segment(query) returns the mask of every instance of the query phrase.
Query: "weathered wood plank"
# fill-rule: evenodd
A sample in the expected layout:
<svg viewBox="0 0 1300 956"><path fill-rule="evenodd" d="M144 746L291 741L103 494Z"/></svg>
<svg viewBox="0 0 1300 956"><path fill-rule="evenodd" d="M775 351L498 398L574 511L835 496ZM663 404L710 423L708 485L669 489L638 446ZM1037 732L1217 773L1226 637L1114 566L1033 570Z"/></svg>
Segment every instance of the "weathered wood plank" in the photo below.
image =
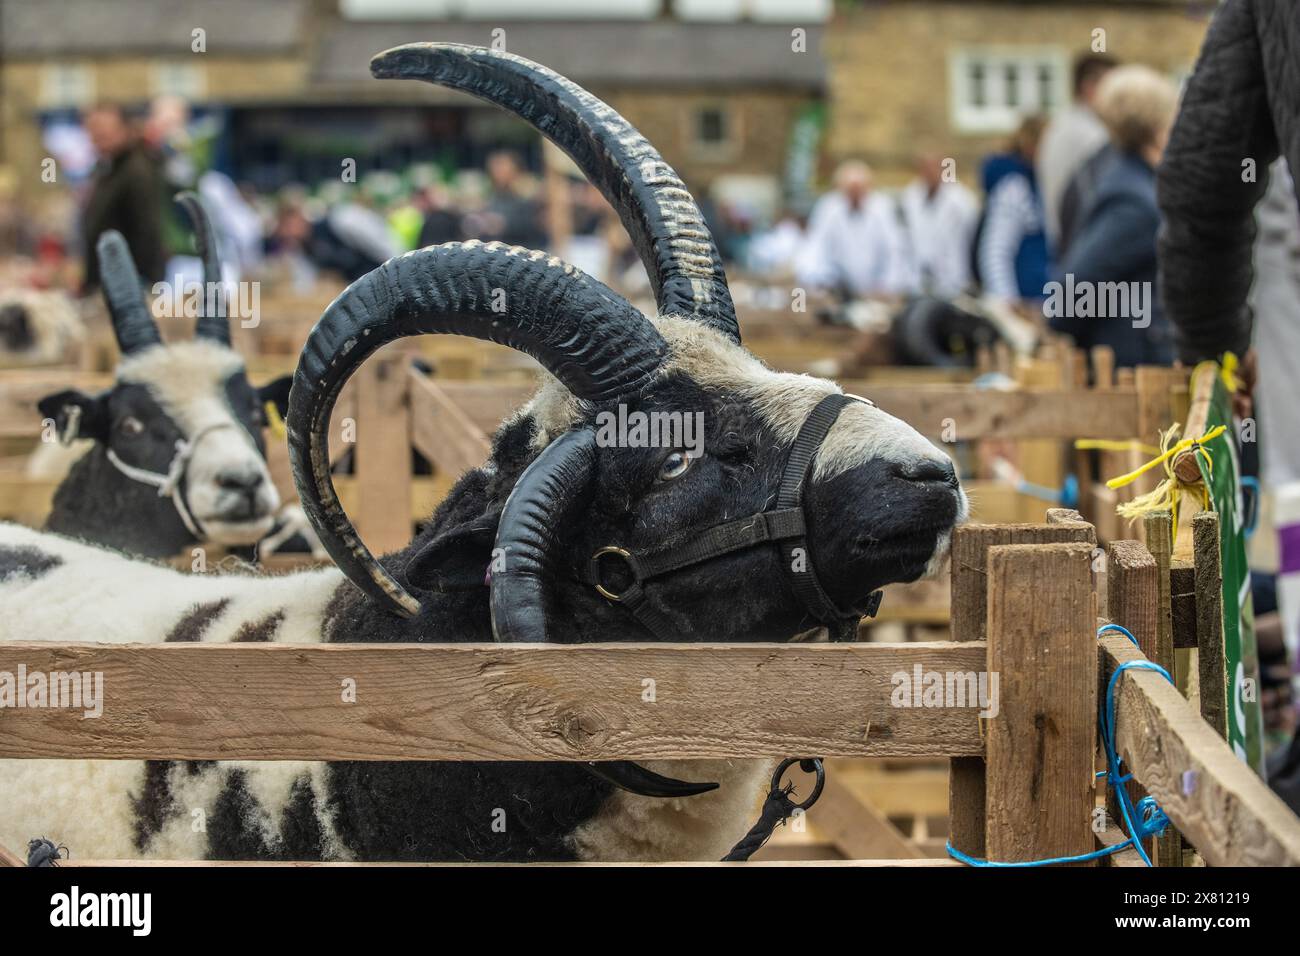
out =
<svg viewBox="0 0 1300 956"><path fill-rule="evenodd" d="M1227 673L1224 636L1222 580L1219 517L1214 511L1203 511L1193 518L1195 588L1196 592L1196 626L1200 708L1201 717L1222 737L1227 738L1226 724L1229 705L1229 677Z"/></svg>
<svg viewBox="0 0 1300 956"><path fill-rule="evenodd" d="M537 645L53 644L36 642L0 644L0 670L102 672L105 704L100 718L84 719L81 709L0 709L0 757L387 760L543 759L574 760L784 756L809 753L825 756L951 756L983 753L975 708L892 707L893 675L921 672L978 672L984 669L984 644ZM355 680L356 703L343 703L343 681ZM646 701L646 680L654 680L654 702Z"/></svg>
<svg viewBox="0 0 1300 956"><path fill-rule="evenodd" d="M990 860L1018 862L1089 853L1096 843L1091 825L1095 796L1095 773L1097 693L1095 633L1096 608L1091 575L1092 547L1087 544L1001 545L990 549L988 560L988 672L1000 675L999 713L987 721L986 844Z"/></svg>
<svg viewBox="0 0 1300 956"><path fill-rule="evenodd" d="M1154 557L1139 541L1123 540L1109 543L1107 550L1108 602L1107 619L1129 630L1147 652L1153 652L1157 642L1159 602L1158 566ZM1107 787L1107 812L1110 826L1117 832L1122 829L1121 815L1115 790ZM1125 785L1135 803L1146 795L1144 790L1134 781ZM1149 855L1155 849L1149 838L1145 844ZM1104 687L1099 687L1099 692L1104 693Z"/></svg>
<svg viewBox="0 0 1300 956"><path fill-rule="evenodd" d="M469 470L483 465L490 455L491 445L486 433L460 407L442 385L434 382L414 368L409 373L412 443L441 473L457 477Z"/></svg>
<svg viewBox="0 0 1300 956"><path fill-rule="evenodd" d="M412 533L409 511L406 505L411 495L410 420L408 397L408 356L399 350L374 356L359 369L356 375L357 391L356 455L355 466L358 505L353 517L359 536L376 554L397 549L409 543Z"/></svg>
<svg viewBox="0 0 1300 956"><path fill-rule="evenodd" d="M941 386L876 385L868 382L842 381L845 391L869 397L885 410L933 438L943 435L949 418L956 426L956 439L964 441L978 438L1049 439L1085 438L1127 440L1139 435L1138 395L1130 389L1091 391L1048 389L1028 389L1016 391L979 390L963 385Z"/></svg>
<svg viewBox="0 0 1300 956"><path fill-rule="evenodd" d="M1117 749L1127 768L1158 802L1176 826L1196 847L1199 854L1212 866L1300 866L1300 820L1229 747L1172 685L1154 671L1129 671L1120 677L1116 690L1116 717ZM1119 664L1143 657L1126 638L1102 637L1099 652L1107 682Z"/></svg>

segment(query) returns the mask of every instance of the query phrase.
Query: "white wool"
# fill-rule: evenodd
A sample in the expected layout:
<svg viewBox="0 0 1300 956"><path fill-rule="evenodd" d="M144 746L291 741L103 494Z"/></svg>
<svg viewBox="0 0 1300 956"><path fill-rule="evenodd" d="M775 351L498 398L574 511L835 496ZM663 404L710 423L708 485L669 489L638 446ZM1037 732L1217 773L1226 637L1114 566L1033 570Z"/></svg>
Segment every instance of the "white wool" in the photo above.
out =
<svg viewBox="0 0 1300 956"><path fill-rule="evenodd" d="M16 352L6 351L0 352L0 367L32 366L63 362L68 358L69 347L85 340L85 328L73 300L64 292L27 289L9 289L0 296L0 307L14 302L25 309L33 342L29 348Z"/></svg>
<svg viewBox="0 0 1300 956"><path fill-rule="evenodd" d="M204 642L229 640L243 623L256 623L281 610L285 615L274 637L278 642L320 642L325 608L344 576L335 568L279 576L204 573L187 575L164 566L137 560L56 535L0 522L0 548L34 548L63 562L34 576L17 574L0 583L0 641L160 642L193 606L225 600L230 602L201 635ZM41 835L74 849L79 858L133 858L141 855L135 846L135 815L132 804L144 785L144 763L135 761L5 760L0 761L0 845L23 850L29 840ZM298 779L307 777L317 795L323 793L323 765L304 762L255 762L223 762L192 775L182 763L171 767L171 782L179 813L168 820L149 848L149 856L169 859L200 858L206 853L206 834L195 826L194 810L209 817L231 770L243 770L247 788L267 813L259 822L268 839L277 839L280 816ZM322 800L316 809L332 857L342 854Z"/></svg>

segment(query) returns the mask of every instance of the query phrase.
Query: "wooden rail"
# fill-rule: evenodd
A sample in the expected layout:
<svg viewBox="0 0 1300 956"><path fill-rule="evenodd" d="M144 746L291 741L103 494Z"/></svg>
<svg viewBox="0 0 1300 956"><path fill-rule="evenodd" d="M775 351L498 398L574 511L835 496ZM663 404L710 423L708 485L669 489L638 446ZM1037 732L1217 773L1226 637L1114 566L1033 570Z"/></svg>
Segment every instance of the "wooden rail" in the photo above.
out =
<svg viewBox="0 0 1300 956"><path fill-rule="evenodd" d="M891 707L892 674L975 672L984 668L984 647L978 644L634 645L293 645L154 645L0 643L0 671L103 673L103 716L87 720L77 710L0 709L0 757L84 757L136 760L165 754L177 759L444 760L544 759L571 760L775 756L806 752L835 756L959 755L983 752L975 708ZM342 681L355 680L357 703L341 703ZM655 703L643 701L645 680L655 681Z"/></svg>
<svg viewBox="0 0 1300 956"><path fill-rule="evenodd" d="M0 671L95 671L103 674L104 712L95 719L71 709L0 708L0 757L122 759L499 760L696 759L816 753L830 757L935 755L953 757L952 841L960 849L1010 863L1084 853L1117 838L1113 828L1100 837L1092 829L1101 789L1095 777L1098 683L1140 651L1121 637L1097 640L1093 529L1059 510L1047 525L960 529L957 537L955 642L926 644L208 645L0 644ZM1300 822L1232 752L1189 702L1154 672L1130 672L1119 679L1118 747L1126 765L1211 865L1300 863ZM1110 549L1124 570L1113 580L1111 612L1124 615L1141 636L1153 628L1154 563L1133 544ZM837 780L829 793L824 823L837 843L874 860L911 852L885 826L854 825L855 796ZM922 675L979 675L998 676L995 713L979 714L980 702L897 697L899 684ZM970 583L984 580L980 604L972 604ZM354 680L356 703L345 703L341 690ZM655 682L654 704L643 698L647 679ZM883 822L877 809L861 819Z"/></svg>

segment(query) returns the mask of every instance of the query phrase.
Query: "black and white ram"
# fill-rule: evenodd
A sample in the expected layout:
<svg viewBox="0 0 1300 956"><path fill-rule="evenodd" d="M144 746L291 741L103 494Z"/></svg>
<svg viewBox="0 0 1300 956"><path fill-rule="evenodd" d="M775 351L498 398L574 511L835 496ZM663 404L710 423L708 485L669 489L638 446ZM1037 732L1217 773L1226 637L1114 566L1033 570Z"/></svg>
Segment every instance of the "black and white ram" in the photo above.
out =
<svg viewBox="0 0 1300 956"><path fill-rule="evenodd" d="M290 445L302 503L338 566L279 578L183 576L50 535L10 526L0 529L0 636L12 640L381 642L786 640L824 623L841 633L855 624L878 587L920 577L940 561L967 505L949 458L907 425L823 379L773 372L743 349L720 258L692 197L651 146L613 110L561 76L508 53L448 44L413 44L381 54L371 63L375 76L425 79L486 98L525 118L569 153L618 210L652 278L660 315L648 319L609 289L544 252L474 242L430 247L395 258L350 286L327 310L306 343L289 404ZM717 859L746 831L773 767L766 761L586 765L558 762L164 763L10 761L0 764L0 845L45 835L84 857L174 857L398 860ZM549 372L538 393L495 434L490 461L464 475L409 547L376 560L359 540L330 484L326 428L338 390L369 354L396 337L452 332L504 343L535 356ZM622 405L626 412L704 413L703 449L600 441L596 422ZM813 460L796 436L831 405ZM785 497L792 456L808 466L797 505ZM720 787L697 796L678 776L710 776ZM807 568L789 564L791 535L811 562Z"/></svg>
<svg viewBox="0 0 1300 956"><path fill-rule="evenodd" d="M165 344L147 306L138 273L123 237L115 231L104 232L97 244L103 290L121 355L112 388L94 396L74 389L51 394L37 403L41 414L54 424L60 444L39 447L27 471L34 477L61 477L46 526L50 530L148 557L171 557L202 541L231 546L252 545L272 531L280 501L265 461L265 404L287 398L287 376L256 390L247 379L243 359L232 349L215 232L197 196L187 193L177 198L192 219L204 268L204 301L193 340Z"/></svg>

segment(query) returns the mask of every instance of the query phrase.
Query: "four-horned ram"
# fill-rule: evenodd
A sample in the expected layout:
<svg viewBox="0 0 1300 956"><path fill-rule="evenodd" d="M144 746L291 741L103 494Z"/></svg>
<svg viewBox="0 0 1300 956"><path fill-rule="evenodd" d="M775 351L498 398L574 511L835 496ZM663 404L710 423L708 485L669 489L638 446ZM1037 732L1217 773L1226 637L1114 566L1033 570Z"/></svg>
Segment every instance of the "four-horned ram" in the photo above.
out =
<svg viewBox="0 0 1300 956"><path fill-rule="evenodd" d="M205 305L197 321L194 340L165 344L149 312L137 270L123 236L114 230L102 234L97 245L103 290L121 356L112 388L96 396L72 389L47 396L37 404L75 458L71 463L51 446L39 449L29 473L47 478L46 468L68 469L57 489L47 529L147 557L166 558L204 541L239 547L257 542L272 530L280 499L267 468L263 432L266 402L283 402L289 382L281 378L258 390L248 383L242 358L232 349L215 230L197 195L186 193L177 198L193 222L204 273Z"/></svg>
<svg viewBox="0 0 1300 956"><path fill-rule="evenodd" d="M648 319L609 289L544 252L473 242L426 248L395 258L351 285L326 311L305 344L290 400L290 443L299 495L337 567L276 578L175 574L50 535L7 525L0 533L0 636L11 640L384 642L786 640L823 624L836 639L850 636L881 586L919 578L940 559L967 506L950 460L910 427L825 380L771 371L744 350L719 256L692 196L650 145L614 111L562 76L508 53L450 44L413 44L382 53L371 64L375 76L423 79L477 95L522 116L565 150L618 210L652 279L660 315ZM82 856L402 860L717 859L745 832L772 770L764 760L666 764L530 762L170 763L7 761L0 765L0 845L46 836ZM394 338L425 333L456 333L503 343L536 357L549 372L539 392L495 434L490 461L464 475L410 546L377 560L359 539L331 486L327 441L329 414L343 384L371 353ZM608 416L656 412L702 415L703 449L599 438ZM718 781L715 790L673 778L704 775Z"/></svg>

